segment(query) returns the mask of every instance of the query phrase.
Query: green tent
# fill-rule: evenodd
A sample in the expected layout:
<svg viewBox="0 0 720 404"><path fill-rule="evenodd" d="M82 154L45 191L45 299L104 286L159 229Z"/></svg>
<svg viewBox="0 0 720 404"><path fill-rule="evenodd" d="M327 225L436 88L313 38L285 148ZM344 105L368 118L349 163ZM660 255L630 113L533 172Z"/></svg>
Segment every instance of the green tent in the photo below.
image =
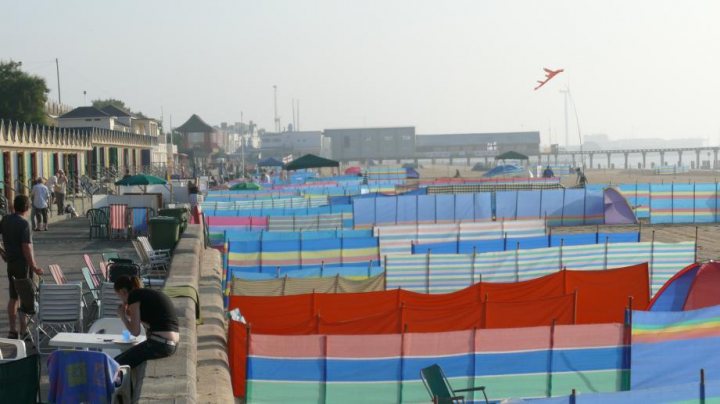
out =
<svg viewBox="0 0 720 404"><path fill-rule="evenodd" d="M289 171L292 170L306 169L311 168L334 167L339 167L339 162L332 160L324 158L311 154L307 154L285 165L284 169Z"/></svg>
<svg viewBox="0 0 720 404"><path fill-rule="evenodd" d="M257 184L253 182L242 182L240 183L235 184L229 189L232 190L259 190L261 189L260 185Z"/></svg>
<svg viewBox="0 0 720 404"><path fill-rule="evenodd" d="M495 157L495 160L529 160L528 156L522 154L514 151L510 151L503 153Z"/></svg>
<svg viewBox="0 0 720 404"><path fill-rule="evenodd" d="M132 186L155 185L164 185L168 183L163 179L155 176L144 174L138 174L131 176L127 176L115 182L115 185L126 186Z"/></svg>

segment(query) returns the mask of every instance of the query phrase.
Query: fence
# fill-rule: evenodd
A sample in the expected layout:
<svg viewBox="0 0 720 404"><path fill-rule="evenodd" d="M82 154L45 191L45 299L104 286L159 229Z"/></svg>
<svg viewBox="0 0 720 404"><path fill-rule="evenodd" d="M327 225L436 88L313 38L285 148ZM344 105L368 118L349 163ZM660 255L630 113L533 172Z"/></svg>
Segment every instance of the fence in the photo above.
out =
<svg viewBox="0 0 720 404"><path fill-rule="evenodd" d="M412 254L426 254L432 252L446 254L458 254L479 253L511 250L516 249L520 250L565 246L610 243L619 243L640 242L640 232L626 232L612 233L596 232L594 233L562 234L551 234L542 236L520 237L505 237L497 239L472 240L464 240L460 238L454 241L447 242L417 243L412 245Z"/></svg>
<svg viewBox="0 0 720 404"><path fill-rule="evenodd" d="M374 226L374 233L379 239L379 243L381 256L396 254L410 254L412 250L412 243L426 244L452 241L483 240L499 239L506 236L515 237L532 237L546 235L545 224L542 220L507 221L502 220L494 222L437 224L424 224L389 226Z"/></svg>
<svg viewBox="0 0 720 404"><path fill-rule="evenodd" d="M327 205L327 197L314 197L310 198L294 197L286 198L257 199L249 200L234 200L225 202L217 201L208 201L201 204L202 210L253 210L257 209L296 208L312 208Z"/></svg>
<svg viewBox="0 0 720 404"><path fill-rule="evenodd" d="M568 246L471 254L392 255L385 257L386 285L387 289L398 288L427 293L444 293L456 291L479 281L500 282L514 282L531 279L558 271L565 267L580 270L604 270L610 268L637 264L645 262L649 263L651 290L653 294L680 269L695 261L695 242L666 243L652 242L627 243Z"/></svg>
<svg viewBox="0 0 720 404"><path fill-rule="evenodd" d="M487 221L503 219L544 219L552 225L604 224L604 195L602 190L574 189L554 189L550 190L504 191L488 193L419 195L369 198L353 198L353 210L356 228L365 228L373 225L423 223L454 223L464 221Z"/></svg>

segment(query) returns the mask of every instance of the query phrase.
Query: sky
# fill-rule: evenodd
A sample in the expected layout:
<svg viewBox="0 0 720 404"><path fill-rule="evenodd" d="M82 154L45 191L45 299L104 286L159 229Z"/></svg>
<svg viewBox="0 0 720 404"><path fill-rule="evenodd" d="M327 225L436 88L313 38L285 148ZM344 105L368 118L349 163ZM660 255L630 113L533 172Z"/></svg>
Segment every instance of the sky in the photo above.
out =
<svg viewBox="0 0 720 404"><path fill-rule="evenodd" d="M251 120L270 131L274 128L273 86L277 86L278 113L283 127L292 121L292 99L299 100L300 130L364 127L415 126L417 134L524 131L541 131L542 144L565 143L564 88L569 88L569 143L578 144L579 134L606 134L612 139L639 138L706 138L710 144L720 144L720 30L718 1L612 0L470 1L380 0L231 0L227 1L127 0L120 2L66 0L0 1L3 17L0 27L0 59L22 61L24 70L47 79L50 99L58 99L55 58L59 59L62 102L75 106L86 105L95 98L121 98L130 108L164 120L165 127L178 126L195 112L210 124ZM543 67L566 69L538 91L532 91L536 81L544 78Z"/></svg>

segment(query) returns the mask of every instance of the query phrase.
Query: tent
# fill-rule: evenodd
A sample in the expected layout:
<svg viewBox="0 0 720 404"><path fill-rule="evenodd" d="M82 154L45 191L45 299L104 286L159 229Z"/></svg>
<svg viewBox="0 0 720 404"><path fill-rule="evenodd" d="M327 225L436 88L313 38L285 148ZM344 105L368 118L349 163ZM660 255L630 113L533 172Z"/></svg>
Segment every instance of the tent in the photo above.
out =
<svg viewBox="0 0 720 404"><path fill-rule="evenodd" d="M407 167L406 170L406 178L409 179L419 179L420 177L419 173L413 168L409 167Z"/></svg>
<svg viewBox="0 0 720 404"><path fill-rule="evenodd" d="M355 166L353 166L346 169L345 169L344 173L350 175L360 175L362 174L362 170L361 167Z"/></svg>
<svg viewBox="0 0 720 404"><path fill-rule="evenodd" d="M637 220L633 211L626 198L615 188L606 188L604 191L604 210L605 224L636 224Z"/></svg>
<svg viewBox="0 0 720 404"><path fill-rule="evenodd" d="M269 157L259 161L257 165L259 167L282 167L284 163L280 160L270 157Z"/></svg>
<svg viewBox="0 0 720 404"><path fill-rule="evenodd" d="M324 158L311 154L307 154L291 162L284 166L284 169L289 171L292 170L306 169L311 168L334 167L339 167L339 162L332 160Z"/></svg>
<svg viewBox="0 0 720 404"><path fill-rule="evenodd" d="M514 165L499 165L482 175L486 178L505 177L514 177L531 178L532 175L526 168Z"/></svg>
<svg viewBox="0 0 720 404"><path fill-rule="evenodd" d="M720 262L711 261L703 264L695 263L683 269L666 282L651 301L649 307L649 311L688 311L716 305L720 305L720 269Z"/></svg>
<svg viewBox="0 0 720 404"><path fill-rule="evenodd" d="M510 151L503 153L495 157L495 160L529 160L528 156L522 154L514 151Z"/></svg>

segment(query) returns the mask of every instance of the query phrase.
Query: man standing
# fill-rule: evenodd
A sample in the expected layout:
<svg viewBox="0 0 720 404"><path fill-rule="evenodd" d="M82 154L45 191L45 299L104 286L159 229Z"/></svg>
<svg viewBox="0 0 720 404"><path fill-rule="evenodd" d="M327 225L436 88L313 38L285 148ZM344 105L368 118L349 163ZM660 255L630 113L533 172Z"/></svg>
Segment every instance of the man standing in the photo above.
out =
<svg viewBox="0 0 720 404"><path fill-rule="evenodd" d="M51 179L50 184L52 188L51 189L54 195L54 199L57 205L57 214L62 215L64 211L64 204L67 186L68 180L64 173L65 172L61 169L57 171L56 179L53 183L52 178Z"/></svg>
<svg viewBox="0 0 720 404"><path fill-rule="evenodd" d="M43 231L47 231L49 202L50 196L50 192L43 182L43 178L38 177L31 191L32 199L32 203L35 213L35 222L36 228L33 230Z"/></svg>
<svg viewBox="0 0 720 404"><path fill-rule="evenodd" d="M26 218L30 205L29 197L23 195L19 195L14 198L13 206L14 213L4 216L0 224L0 233L3 239L4 249L0 253L7 264L7 273L9 284L9 293L10 297L7 308L9 323L9 332L7 338L14 339L19 338L16 326L17 313L19 301L17 292L14 285L13 279L19 279L32 278L33 273L41 275L44 271L35 263L30 226ZM25 318L21 316L20 321L20 330L24 338L27 331L27 326Z"/></svg>

